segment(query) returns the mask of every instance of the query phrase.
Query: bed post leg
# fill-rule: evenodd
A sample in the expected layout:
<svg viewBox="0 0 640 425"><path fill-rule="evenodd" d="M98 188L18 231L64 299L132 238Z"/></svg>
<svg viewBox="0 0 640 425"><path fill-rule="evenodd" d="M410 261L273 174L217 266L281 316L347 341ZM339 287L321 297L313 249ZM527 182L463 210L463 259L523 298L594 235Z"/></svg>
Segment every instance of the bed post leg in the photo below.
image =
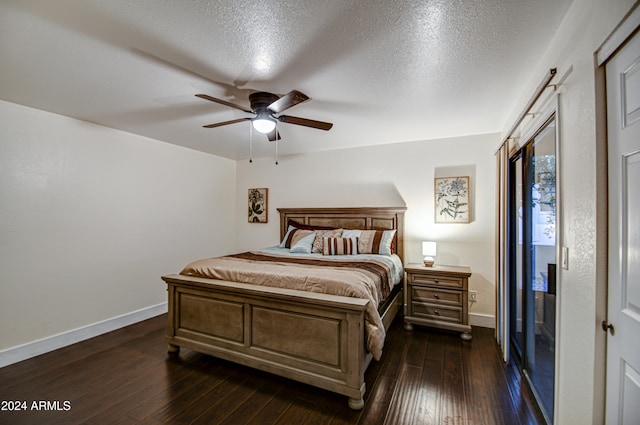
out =
<svg viewBox="0 0 640 425"><path fill-rule="evenodd" d="M180 349L180 347L176 345L172 344L168 344L168 353L172 354L175 353L179 353Z"/></svg>
<svg viewBox="0 0 640 425"><path fill-rule="evenodd" d="M363 398L358 399L352 398L348 398L348 403L349 407L353 410L359 410L363 409L364 405L364 401Z"/></svg>

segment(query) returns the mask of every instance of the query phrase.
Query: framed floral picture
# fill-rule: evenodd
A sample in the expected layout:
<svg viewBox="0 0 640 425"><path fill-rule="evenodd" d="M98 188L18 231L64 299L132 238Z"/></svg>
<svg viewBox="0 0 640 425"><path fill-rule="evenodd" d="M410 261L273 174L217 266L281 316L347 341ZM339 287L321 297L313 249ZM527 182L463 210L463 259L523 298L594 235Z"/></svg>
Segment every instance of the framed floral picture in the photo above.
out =
<svg viewBox="0 0 640 425"><path fill-rule="evenodd" d="M250 188L248 191L248 222L253 223L268 223L268 188Z"/></svg>
<svg viewBox="0 0 640 425"><path fill-rule="evenodd" d="M469 204L469 176L458 176L456 177L451 177L435 178L435 223L470 223Z"/></svg>

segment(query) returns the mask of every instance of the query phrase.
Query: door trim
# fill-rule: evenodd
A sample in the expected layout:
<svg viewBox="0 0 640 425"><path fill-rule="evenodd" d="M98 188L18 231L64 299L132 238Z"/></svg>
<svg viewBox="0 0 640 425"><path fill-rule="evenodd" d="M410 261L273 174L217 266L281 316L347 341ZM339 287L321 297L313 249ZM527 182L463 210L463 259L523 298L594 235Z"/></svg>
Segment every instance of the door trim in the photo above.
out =
<svg viewBox="0 0 640 425"><path fill-rule="evenodd" d="M603 66L608 60L632 35L640 25L640 8L637 3L632 10L624 17L622 21L603 43L596 52L597 64L599 67Z"/></svg>

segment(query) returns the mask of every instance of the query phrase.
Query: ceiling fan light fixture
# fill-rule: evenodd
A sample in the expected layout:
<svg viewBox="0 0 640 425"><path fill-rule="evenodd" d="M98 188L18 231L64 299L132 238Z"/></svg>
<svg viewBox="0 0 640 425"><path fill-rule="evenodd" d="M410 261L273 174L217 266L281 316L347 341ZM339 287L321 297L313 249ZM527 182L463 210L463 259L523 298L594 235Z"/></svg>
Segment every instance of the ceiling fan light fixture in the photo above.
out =
<svg viewBox="0 0 640 425"><path fill-rule="evenodd" d="M276 125L275 121L272 119L264 117L259 117L253 120L252 119L252 124L255 130L261 133L267 134L271 132L275 129Z"/></svg>

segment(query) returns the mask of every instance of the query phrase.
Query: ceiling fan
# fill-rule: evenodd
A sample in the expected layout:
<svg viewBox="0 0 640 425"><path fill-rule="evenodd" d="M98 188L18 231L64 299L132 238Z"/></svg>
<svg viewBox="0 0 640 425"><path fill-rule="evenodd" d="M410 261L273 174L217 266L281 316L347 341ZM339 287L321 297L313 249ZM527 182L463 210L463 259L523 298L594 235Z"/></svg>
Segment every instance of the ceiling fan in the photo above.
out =
<svg viewBox="0 0 640 425"><path fill-rule="evenodd" d="M202 127L209 128L213 128L245 121L251 121L254 129L259 132L266 134L270 141L280 140L280 135L276 127L276 122L280 122L304 126L328 131L333 127L332 123L285 115L276 115L292 107L309 99L308 96L296 90L292 91L281 97L275 94L264 92L255 92L249 95L250 110L242 106L204 94L196 94L197 97L227 106L247 112L256 115L253 117L248 117L206 125Z"/></svg>

